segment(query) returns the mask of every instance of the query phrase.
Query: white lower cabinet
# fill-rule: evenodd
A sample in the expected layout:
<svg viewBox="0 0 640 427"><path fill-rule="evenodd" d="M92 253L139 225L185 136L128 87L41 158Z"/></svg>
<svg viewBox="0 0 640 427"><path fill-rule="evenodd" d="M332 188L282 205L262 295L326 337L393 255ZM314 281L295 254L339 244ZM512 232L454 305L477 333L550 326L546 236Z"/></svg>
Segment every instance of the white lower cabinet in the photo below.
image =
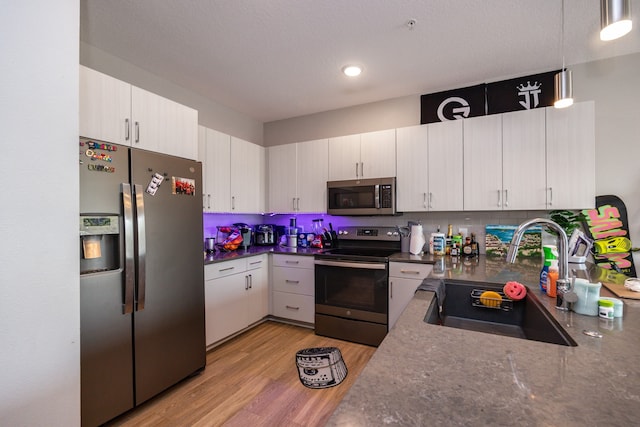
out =
<svg viewBox="0 0 640 427"><path fill-rule="evenodd" d="M417 288L422 282L432 271L434 265L428 264L412 263L390 262L389 267L389 309L388 330L392 328L414 295Z"/></svg>
<svg viewBox="0 0 640 427"><path fill-rule="evenodd" d="M235 333L264 318L268 313L268 291L267 254L205 265L205 301L206 323L206 342L208 346Z"/></svg>
<svg viewBox="0 0 640 427"><path fill-rule="evenodd" d="M277 317L301 322L314 323L315 308L314 275L314 257L307 256L274 254L272 260L272 314Z"/></svg>

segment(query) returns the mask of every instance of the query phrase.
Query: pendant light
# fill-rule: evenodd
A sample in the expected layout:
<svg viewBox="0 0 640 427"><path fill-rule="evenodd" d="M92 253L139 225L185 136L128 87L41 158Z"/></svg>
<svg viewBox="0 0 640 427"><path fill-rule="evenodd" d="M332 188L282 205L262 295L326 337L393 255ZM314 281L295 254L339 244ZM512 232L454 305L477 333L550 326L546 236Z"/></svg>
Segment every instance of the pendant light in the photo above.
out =
<svg viewBox="0 0 640 427"><path fill-rule="evenodd" d="M601 40L606 41L613 40L623 36L632 30L632 26L630 4L630 0L601 0L600 4L601 20L601 29L600 36Z"/></svg>
<svg viewBox="0 0 640 427"><path fill-rule="evenodd" d="M554 77L554 108L565 108L571 106L573 103L572 78L571 71L565 68L564 47L564 0L562 0L562 24L561 39L562 61L562 69Z"/></svg>

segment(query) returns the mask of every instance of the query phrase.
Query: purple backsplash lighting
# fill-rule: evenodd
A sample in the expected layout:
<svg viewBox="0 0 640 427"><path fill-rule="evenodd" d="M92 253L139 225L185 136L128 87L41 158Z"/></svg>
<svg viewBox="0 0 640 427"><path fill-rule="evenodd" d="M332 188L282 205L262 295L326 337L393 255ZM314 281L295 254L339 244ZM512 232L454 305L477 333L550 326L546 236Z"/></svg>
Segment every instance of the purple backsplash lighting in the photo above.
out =
<svg viewBox="0 0 640 427"><path fill-rule="evenodd" d="M215 237L217 232L217 226L230 225L236 223L245 223L252 226L260 224L272 224L276 225L289 226L290 222L290 218L295 217L297 226L302 228L302 231L310 231L313 219L323 219L323 224L328 230L330 222L335 229L347 225L361 224L357 217L345 217L333 216L325 214L278 214L274 215L244 214L217 214L203 213L204 233L204 237Z"/></svg>

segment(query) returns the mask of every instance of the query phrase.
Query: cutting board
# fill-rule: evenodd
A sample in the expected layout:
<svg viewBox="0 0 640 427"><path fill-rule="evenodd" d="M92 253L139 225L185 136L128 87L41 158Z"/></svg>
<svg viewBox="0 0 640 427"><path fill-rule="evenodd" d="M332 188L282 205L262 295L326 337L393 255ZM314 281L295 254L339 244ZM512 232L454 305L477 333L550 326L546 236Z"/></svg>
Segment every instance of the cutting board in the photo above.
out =
<svg viewBox="0 0 640 427"><path fill-rule="evenodd" d="M602 282L603 287L604 286L612 292L617 296L621 298L635 299L640 300L640 292L635 292L625 288L623 284L616 284L612 283Z"/></svg>

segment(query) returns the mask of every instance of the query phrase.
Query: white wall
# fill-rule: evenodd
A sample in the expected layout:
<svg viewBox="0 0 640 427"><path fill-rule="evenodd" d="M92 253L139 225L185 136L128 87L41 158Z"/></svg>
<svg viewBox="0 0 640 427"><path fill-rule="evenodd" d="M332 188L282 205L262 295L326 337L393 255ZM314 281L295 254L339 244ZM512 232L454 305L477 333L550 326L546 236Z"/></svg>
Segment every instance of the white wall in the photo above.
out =
<svg viewBox="0 0 640 427"><path fill-rule="evenodd" d="M1 0L0 26L2 33L0 44L0 125L2 190L0 209L0 426L72 426L80 424L79 294L78 236L78 52L79 0L31 0L19 1Z"/></svg>

